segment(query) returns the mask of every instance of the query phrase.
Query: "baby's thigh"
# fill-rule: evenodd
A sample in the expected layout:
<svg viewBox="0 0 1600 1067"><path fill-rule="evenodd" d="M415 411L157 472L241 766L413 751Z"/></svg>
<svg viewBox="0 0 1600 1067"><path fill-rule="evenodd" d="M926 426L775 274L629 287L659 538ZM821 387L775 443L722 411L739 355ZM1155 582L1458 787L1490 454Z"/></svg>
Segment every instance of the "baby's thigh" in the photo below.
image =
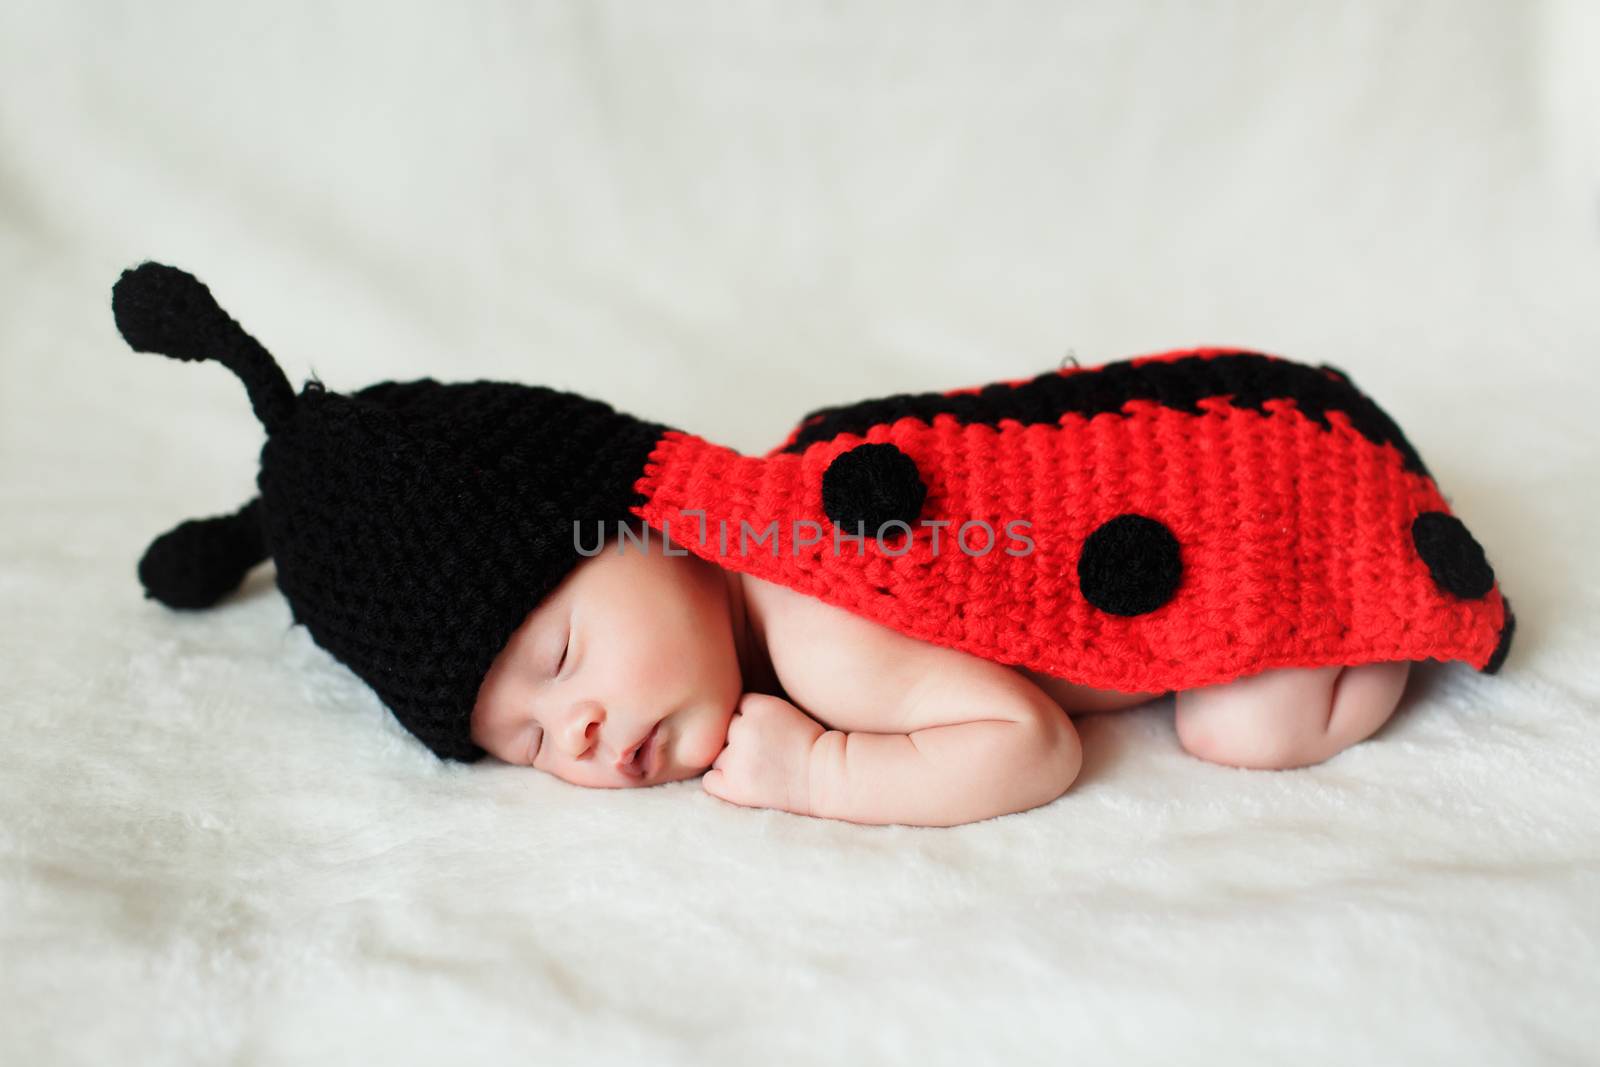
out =
<svg viewBox="0 0 1600 1067"><path fill-rule="evenodd" d="M1401 697L1409 672L1409 662L1388 662L1346 667L1286 668L1266 671L1224 684L1175 693L1177 734L1182 745L1190 753L1213 762L1248 768L1280 769L1317 764L1375 733L1391 715Z"/></svg>

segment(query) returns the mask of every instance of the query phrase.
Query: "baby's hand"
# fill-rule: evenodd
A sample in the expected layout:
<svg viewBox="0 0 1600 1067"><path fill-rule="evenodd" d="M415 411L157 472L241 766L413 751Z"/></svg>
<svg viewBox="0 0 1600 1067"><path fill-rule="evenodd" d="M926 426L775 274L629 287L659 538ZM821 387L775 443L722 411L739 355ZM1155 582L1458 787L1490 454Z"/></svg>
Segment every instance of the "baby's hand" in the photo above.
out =
<svg viewBox="0 0 1600 1067"><path fill-rule="evenodd" d="M702 779L703 790L715 796L741 806L769 808L810 815L810 754L814 741L827 730L786 699L764 694L748 693L743 695L729 727L726 746Z"/></svg>

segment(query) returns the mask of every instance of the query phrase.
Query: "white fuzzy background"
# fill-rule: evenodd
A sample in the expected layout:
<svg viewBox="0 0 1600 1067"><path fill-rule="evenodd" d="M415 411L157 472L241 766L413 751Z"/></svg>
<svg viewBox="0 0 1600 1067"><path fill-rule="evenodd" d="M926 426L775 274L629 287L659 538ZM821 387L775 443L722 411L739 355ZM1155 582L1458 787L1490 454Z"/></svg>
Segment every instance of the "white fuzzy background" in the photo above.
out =
<svg viewBox="0 0 1600 1067"><path fill-rule="evenodd" d="M1600 1059L1600 502L1595 484L1600 445L1600 7L1592 3L474 3L10 3L0 28L0 1063L1447 1063L1593 1063ZM726 806L691 782L639 791L586 791L522 769L439 764L291 620L266 566L218 610L178 615L144 599L133 569L148 540L184 518L230 510L251 496L261 435L239 383L224 370L131 353L113 330L108 293L120 270L150 257L193 270L299 382L313 370L337 390L400 377L503 377L573 389L747 450L770 448L808 407L889 392L952 387L1198 343L1236 344L1343 367L1402 424L1491 558L1520 622L1501 676L1454 665L1421 668L1396 719L1375 739L1313 770L1271 774L1211 767L1180 752L1168 702L1082 723L1088 765L1072 791L1049 807L954 829L857 826Z"/></svg>

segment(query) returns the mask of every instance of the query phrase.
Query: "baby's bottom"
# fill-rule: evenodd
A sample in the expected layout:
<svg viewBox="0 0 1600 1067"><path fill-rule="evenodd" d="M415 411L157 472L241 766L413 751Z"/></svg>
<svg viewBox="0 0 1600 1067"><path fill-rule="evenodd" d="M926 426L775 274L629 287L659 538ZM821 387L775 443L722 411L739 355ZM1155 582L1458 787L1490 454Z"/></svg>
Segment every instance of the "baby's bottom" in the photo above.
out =
<svg viewBox="0 0 1600 1067"><path fill-rule="evenodd" d="M1175 692L1176 728L1180 744L1191 754L1215 763L1258 769L1286 769L1319 763L1375 733L1396 709L1409 674L1409 662L1386 662L1344 667L1273 669L1218 685ZM1155 699L1155 694L1134 694L1094 689L1030 671L1024 671L1069 712L1078 714L1122 709Z"/></svg>

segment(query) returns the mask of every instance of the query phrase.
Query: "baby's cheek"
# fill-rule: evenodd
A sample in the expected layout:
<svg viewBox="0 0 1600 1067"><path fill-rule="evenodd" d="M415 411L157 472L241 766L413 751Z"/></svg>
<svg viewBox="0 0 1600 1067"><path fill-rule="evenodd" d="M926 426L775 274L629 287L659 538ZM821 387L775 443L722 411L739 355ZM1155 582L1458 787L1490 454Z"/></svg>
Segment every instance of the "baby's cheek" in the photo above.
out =
<svg viewBox="0 0 1600 1067"><path fill-rule="evenodd" d="M662 638L651 638L629 645L625 665L625 676L628 683L636 692L650 692L665 696L682 692L693 680L698 671L698 658L694 648L679 641Z"/></svg>
<svg viewBox="0 0 1600 1067"><path fill-rule="evenodd" d="M711 709L702 715L691 735L685 738L686 745L679 757L688 765L701 768L709 767L726 746L728 725L731 720L731 711Z"/></svg>

